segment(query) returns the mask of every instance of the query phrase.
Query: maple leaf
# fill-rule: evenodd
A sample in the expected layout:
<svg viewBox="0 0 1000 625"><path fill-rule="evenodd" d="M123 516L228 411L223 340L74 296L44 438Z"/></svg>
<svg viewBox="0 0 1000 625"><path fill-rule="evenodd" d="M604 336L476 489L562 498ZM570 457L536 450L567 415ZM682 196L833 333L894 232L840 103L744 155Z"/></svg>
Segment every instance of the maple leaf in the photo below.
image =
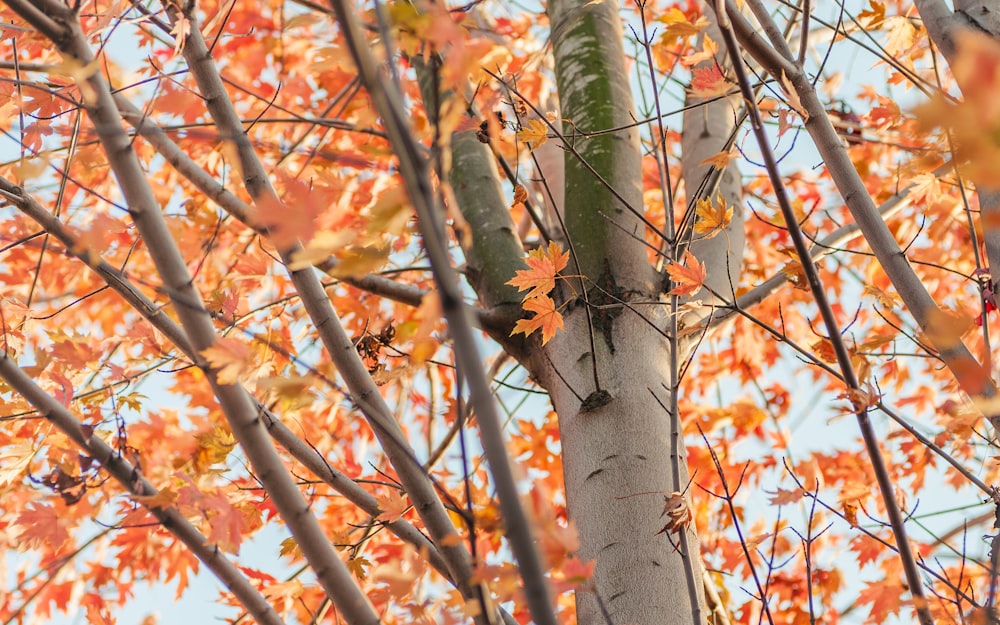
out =
<svg viewBox="0 0 1000 625"><path fill-rule="evenodd" d="M844 509L843 514L845 520L853 527L858 527L857 516L858 505L856 501L844 501L842 505Z"/></svg>
<svg viewBox="0 0 1000 625"><path fill-rule="evenodd" d="M925 320L925 330L926 336L938 350L948 350L961 343L962 337L971 327L973 323L971 318L961 317L935 308L928 311Z"/></svg>
<svg viewBox="0 0 1000 625"><path fill-rule="evenodd" d="M0 486L19 480L29 465L36 452L36 444L31 440L26 438L3 447L0 451Z"/></svg>
<svg viewBox="0 0 1000 625"><path fill-rule="evenodd" d="M191 23L189 19L180 14L174 19L174 23L170 32L175 37L174 54L180 54L183 50L187 40L191 33Z"/></svg>
<svg viewBox="0 0 1000 625"><path fill-rule="evenodd" d="M281 541L280 546L279 555L284 556L288 555L297 556L301 556L301 551L299 548L297 543L294 538L290 536Z"/></svg>
<svg viewBox="0 0 1000 625"><path fill-rule="evenodd" d="M594 570L596 566L596 561L592 560L585 562L576 556L572 556L565 561L560 568L558 577L553 580L556 591L558 593L589 587L594 574Z"/></svg>
<svg viewBox="0 0 1000 625"><path fill-rule="evenodd" d="M866 28L873 29L878 28L885 19L885 4L876 0L870 0L869 7L857 14L857 19L864 24Z"/></svg>
<svg viewBox="0 0 1000 625"><path fill-rule="evenodd" d="M516 134L517 138L528 145L529 150L534 151L547 141L548 128L545 123L537 119L528 120L522 124L522 128Z"/></svg>
<svg viewBox="0 0 1000 625"><path fill-rule="evenodd" d="M529 252L526 261L530 269L517 271L515 277L505 283L517 287L519 291L531 290L525 297L526 300L548 294L555 287L555 278L561 270L566 267L569 257L569 252L562 252L560 245L551 240L547 248L538 248Z"/></svg>
<svg viewBox="0 0 1000 625"><path fill-rule="evenodd" d="M269 238L279 250L283 251L292 247L301 240L308 242L316 232L316 219L319 213L317 203L312 198L312 194L308 185L299 180L284 180L280 190L281 198L269 194L256 199L254 218L257 223L267 229Z"/></svg>
<svg viewBox="0 0 1000 625"><path fill-rule="evenodd" d="M685 296L690 295L700 290L707 275L705 265L699 262L690 251L685 251L684 264L672 263L666 266L666 270L671 280L676 285L668 293L672 295Z"/></svg>
<svg viewBox="0 0 1000 625"><path fill-rule="evenodd" d="M372 581L382 584L391 595L398 599L405 597L411 593L414 588L415 583L419 580L426 570L427 555L425 547L419 550L407 544L397 558L381 564L371 572Z"/></svg>
<svg viewBox="0 0 1000 625"><path fill-rule="evenodd" d="M71 539L67 529L72 517L59 513L52 505L36 502L29 502L18 516L15 522L21 529L15 544L20 551L31 549L44 548L57 551Z"/></svg>
<svg viewBox="0 0 1000 625"><path fill-rule="evenodd" d="M524 310L536 313L534 317L527 319L519 319L510 335L521 333L528 336L538 329L542 329L542 344L545 345L550 339L554 337L557 331L564 328L563 316L558 312L552 299L544 294L534 298L526 299L523 304Z"/></svg>
<svg viewBox="0 0 1000 625"><path fill-rule="evenodd" d="M169 488L164 488L151 495L132 495L132 499L139 503L147 508L166 508L172 506L177 499L177 493L173 490Z"/></svg>
<svg viewBox="0 0 1000 625"><path fill-rule="evenodd" d="M513 196L513 200L511 208L520 203L523 203L529 198L527 190L524 186L520 184L516 184L514 188Z"/></svg>
<svg viewBox="0 0 1000 625"><path fill-rule="evenodd" d="M289 271L296 271L325 262L332 256L342 251L352 242L356 240L356 233L345 228L336 231L322 230L315 234L310 241L291 255L291 261L288 265Z"/></svg>
<svg viewBox="0 0 1000 625"><path fill-rule="evenodd" d="M203 350L201 354L215 371L220 384L235 384L243 374L249 371L251 366L251 350L247 345L234 338L221 338L212 346Z"/></svg>
<svg viewBox="0 0 1000 625"><path fill-rule="evenodd" d="M667 25L660 40L665 44L671 45L682 39L686 39L699 33L710 25L706 17L700 15L693 24L684 13L678 7L673 7L661 13L657 20Z"/></svg>
<svg viewBox="0 0 1000 625"><path fill-rule="evenodd" d="M697 220L694 227L695 234L700 235L705 239L709 239L715 236L723 229L729 225L733 217L734 209L727 206L725 199L720 194L717 199L718 206L714 206L711 200L707 198L696 201L696 214Z"/></svg>
<svg viewBox="0 0 1000 625"><path fill-rule="evenodd" d="M681 63L684 67L689 68L693 67L703 62L713 60L718 50L718 45L711 38L706 35L703 42L701 51L692 53L687 55L681 59Z"/></svg>
<svg viewBox="0 0 1000 625"><path fill-rule="evenodd" d="M801 263L793 260L782 267L781 271L797 290L810 291L807 277Z"/></svg>
<svg viewBox="0 0 1000 625"><path fill-rule="evenodd" d="M732 86L722 73L716 64L711 67L693 69L691 83L689 91L694 97L707 99L727 94L731 90Z"/></svg>
<svg viewBox="0 0 1000 625"><path fill-rule="evenodd" d="M866 585L865 589L860 592L856 600L857 604L871 603L870 618L872 623L885 623L890 616L898 614L903 604L903 598L906 593L906 589L901 583L888 579L872 582Z"/></svg>
<svg viewBox="0 0 1000 625"><path fill-rule="evenodd" d="M795 503L799 501L805 493L804 489L798 488L789 490L778 488L769 499L769 503L773 505L781 505Z"/></svg>
<svg viewBox="0 0 1000 625"><path fill-rule="evenodd" d="M693 519L692 513L687 501L681 492L676 491L664 497L665 502L663 511L660 516L667 516L667 522L661 530L657 534L663 533L678 532L682 531L690 524Z"/></svg>
<svg viewBox="0 0 1000 625"><path fill-rule="evenodd" d="M888 35L884 47L886 54L896 57L901 56L913 47L918 32L911 21L909 17L900 15L898 16L892 16L884 19L883 25L888 28Z"/></svg>
<svg viewBox="0 0 1000 625"><path fill-rule="evenodd" d="M350 572L363 582L367 577L367 572L366 570L371 564L369 560L362 556L356 556L349 559L346 564Z"/></svg>
<svg viewBox="0 0 1000 625"><path fill-rule="evenodd" d="M381 512L375 519L377 522L390 523L398 520L403 516L410 506L407 495L405 493L397 491L392 491L387 495L376 498Z"/></svg>
<svg viewBox="0 0 1000 625"><path fill-rule="evenodd" d="M891 309L899 305L902 302L900 296L894 293L888 293L880 288L870 284L865 286L863 294L872 297L878 301L880 305L887 309Z"/></svg>
<svg viewBox="0 0 1000 625"><path fill-rule="evenodd" d="M717 153L702 160L698 165L711 165L720 170L725 168L733 159L737 158L738 154L735 150L719 151Z"/></svg>
<svg viewBox="0 0 1000 625"><path fill-rule="evenodd" d="M809 121L809 115L804 108L797 92L784 72L782 72L780 79L781 84L787 100L788 105L806 121Z"/></svg>
<svg viewBox="0 0 1000 625"><path fill-rule="evenodd" d="M101 59L95 59L86 64L73 57L65 56L62 62L50 67L48 71L51 75L70 77L80 90L85 101L89 103L96 102L97 94L89 82L90 78L100 71L101 65Z"/></svg>

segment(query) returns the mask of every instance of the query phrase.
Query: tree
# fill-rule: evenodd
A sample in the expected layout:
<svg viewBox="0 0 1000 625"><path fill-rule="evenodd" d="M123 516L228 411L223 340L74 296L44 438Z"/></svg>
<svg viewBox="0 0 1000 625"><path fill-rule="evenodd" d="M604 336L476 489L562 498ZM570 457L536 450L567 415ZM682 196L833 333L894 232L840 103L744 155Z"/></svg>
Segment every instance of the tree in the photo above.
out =
<svg viewBox="0 0 1000 625"><path fill-rule="evenodd" d="M3 221L1 545L29 557L14 567L15 587L0 600L5 623L83 608L92 622L110 622L141 580L172 582L182 595L200 562L225 584L225 599L258 622L536 622L623 623L832 622L860 604L877 623L898 612L921 623L992 620L998 563L960 539L996 517L982 499L998 504L987 417L997 426L990 338L1000 247L995 220L1000 28L989 3L875 2L826 15L809 3L675 3L550 0L542 13L501 3L207 3L139 4L4 0L3 127L18 149L0 168L0 191L9 209ZM946 482L966 504L954 535L912 538L930 482ZM299 572L286 579L238 565L240 546L263 527L287 528L289 538L271 548ZM861 50L878 64L872 79L838 92L837 59ZM838 414L854 415L858 440L815 445ZM510 404L540 391L552 408L522 407ZM811 412L806 431L789 432L793 416ZM874 577L853 580L843 568L855 565ZM796 391L808 379L821 401ZM800 154L807 137L818 158Z"/></svg>

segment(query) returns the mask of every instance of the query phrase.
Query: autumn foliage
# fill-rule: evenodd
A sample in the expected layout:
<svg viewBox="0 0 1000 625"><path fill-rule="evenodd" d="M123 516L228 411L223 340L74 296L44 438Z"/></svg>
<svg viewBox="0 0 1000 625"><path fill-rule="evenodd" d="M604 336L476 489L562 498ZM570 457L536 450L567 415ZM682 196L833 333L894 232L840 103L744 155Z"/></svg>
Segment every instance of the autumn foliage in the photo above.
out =
<svg viewBox="0 0 1000 625"><path fill-rule="evenodd" d="M588 278L546 177L551 159L571 161L578 146L596 136L560 113L548 42L554 28L543 7L506 2L202 2L8 1L0 5L0 549L0 623L41 623L69 614L91 623L155 622L146 592L167 585L183 607L194 583L222 578L211 614L233 622L364 623L537 623L521 547L489 448L482 398L492 401L556 621L575 623L574 593L595 593L600 561L585 557L563 490L562 424L532 366L558 349L572 311L589 310L588 339L599 342L615 315L664 311L663 340L676 341L675 388L655 410L675 416L692 481L678 488L616 494L647 501L663 530L645 538L681 549L681 535L698 533L708 623L992 623L998 576L995 352L997 306L990 260L1000 261L1000 195L994 187L1000 155L1000 35L958 30L946 52L922 19L928 4L901 0L831 7L745 2L788 27L792 60L805 65L802 81L753 60L746 86L723 59L726 43L704 36L717 17L695 1L621 3L643 160L635 174L642 231L628 232L663 282L658 298L635 302L619 285ZM681 185L681 110L685 97L727 100L739 125L726 147L701 163L738 176L742 203ZM335 10L347 6L385 84L397 86L410 142L402 149ZM878 240L859 226L854 200L808 134L820 125L836 130L836 145L887 234ZM730 241L735 216L746 216L738 282L720 291L710 277L728 270L700 257L698 244ZM771 178L742 106L753 98L781 172ZM466 198L495 189L503 222L476 221ZM915 294L876 256L892 241L921 291ZM470 145L488 151L482 177L456 179ZM425 163L421 176L435 222L428 226L405 164ZM476 323L469 334L483 354L472 373L456 314ZM876 457L884 462L894 499L881 497ZM891 514L902 516L910 549L899 549ZM901 550L911 554L922 592L913 588ZM506 240L515 260L488 256ZM807 260L794 247L798 231L811 250ZM582 414L603 395L582 393Z"/></svg>

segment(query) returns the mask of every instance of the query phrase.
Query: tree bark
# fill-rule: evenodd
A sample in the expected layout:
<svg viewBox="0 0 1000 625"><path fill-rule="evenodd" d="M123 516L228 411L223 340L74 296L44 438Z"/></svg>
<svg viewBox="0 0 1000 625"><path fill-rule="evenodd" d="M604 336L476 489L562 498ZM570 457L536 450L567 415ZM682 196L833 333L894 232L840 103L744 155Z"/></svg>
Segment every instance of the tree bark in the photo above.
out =
<svg viewBox="0 0 1000 625"><path fill-rule="evenodd" d="M535 354L529 365L536 379L550 393L559 421L568 512L580 537L580 558L597 560L592 592L577 592L577 618L580 625L615 624L689 623L703 620L704 602L698 541L692 528L687 528L687 552L676 535L657 534L664 527L662 494L684 489L689 480L682 445L677 444L679 423L662 406L669 406L670 344L667 334L668 306L631 305L661 301L663 283L649 261L641 215L642 205L639 129L631 125L635 119L624 56L621 19L615 1L551 1L549 7L558 91L564 130L569 136L565 161L565 203L563 209L571 257L566 273L583 276L560 287L566 329ZM582 133L624 127L617 132L581 137Z"/></svg>

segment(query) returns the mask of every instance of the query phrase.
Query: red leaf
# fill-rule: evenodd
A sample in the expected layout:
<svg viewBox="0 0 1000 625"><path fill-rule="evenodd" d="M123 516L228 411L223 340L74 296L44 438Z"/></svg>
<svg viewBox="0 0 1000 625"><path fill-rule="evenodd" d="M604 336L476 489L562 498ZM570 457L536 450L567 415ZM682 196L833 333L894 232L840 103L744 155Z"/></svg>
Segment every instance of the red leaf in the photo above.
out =
<svg viewBox="0 0 1000 625"><path fill-rule="evenodd" d="M730 91L732 87L721 72L716 64L711 67L692 70L692 77L690 91L693 96L700 98L711 98L723 95Z"/></svg>
<svg viewBox="0 0 1000 625"><path fill-rule="evenodd" d="M665 268L671 279L676 285L669 293L673 295L684 296L693 294L701 288L707 274L705 266L696 259L690 251L685 251L684 264L672 263Z"/></svg>
<svg viewBox="0 0 1000 625"><path fill-rule="evenodd" d="M35 549L45 547L57 552L71 537L66 529L69 519L65 514L60 514L53 506L36 502L30 502L17 518L16 524L22 528L17 537L19 550Z"/></svg>

